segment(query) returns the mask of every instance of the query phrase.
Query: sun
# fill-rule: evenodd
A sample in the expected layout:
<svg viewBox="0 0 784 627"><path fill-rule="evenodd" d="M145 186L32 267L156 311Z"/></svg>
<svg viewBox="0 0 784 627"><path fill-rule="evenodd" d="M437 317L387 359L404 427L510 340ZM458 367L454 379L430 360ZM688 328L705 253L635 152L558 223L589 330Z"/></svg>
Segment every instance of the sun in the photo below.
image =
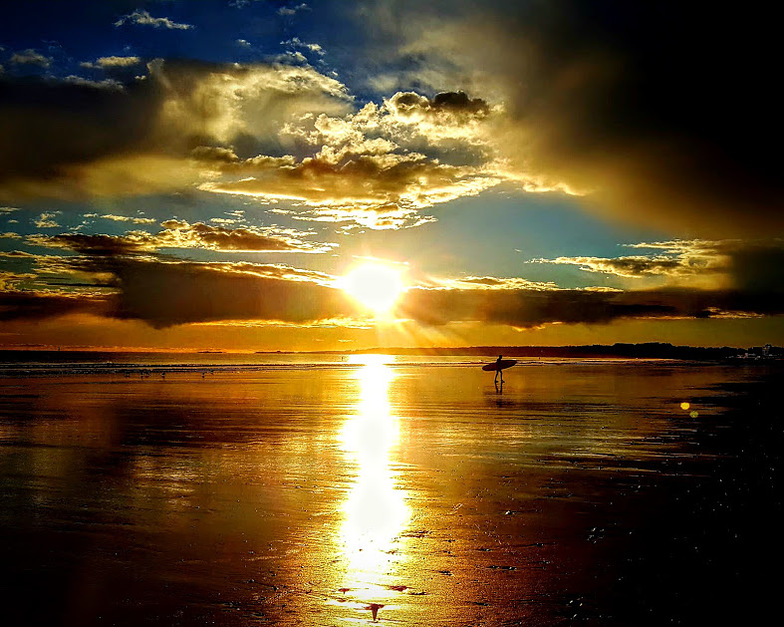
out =
<svg viewBox="0 0 784 627"><path fill-rule="evenodd" d="M405 286L399 269L389 265L377 262L368 262L354 268L343 277L342 286L343 290L364 307L371 310L378 316L385 316L389 315L394 305L405 290Z"/></svg>

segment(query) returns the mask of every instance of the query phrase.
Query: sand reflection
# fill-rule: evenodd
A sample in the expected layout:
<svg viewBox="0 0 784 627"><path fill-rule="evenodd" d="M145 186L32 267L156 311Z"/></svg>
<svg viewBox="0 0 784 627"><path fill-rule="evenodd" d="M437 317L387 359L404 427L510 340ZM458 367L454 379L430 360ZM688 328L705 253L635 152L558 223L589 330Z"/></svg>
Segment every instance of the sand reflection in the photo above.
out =
<svg viewBox="0 0 784 627"><path fill-rule="evenodd" d="M392 583L393 567L401 558L396 549L396 544L409 519L409 511L404 492L396 486L396 474L391 465L391 456L399 441L399 420L390 410L389 387L395 375L385 355L361 356L362 368L355 373L359 383L359 396L355 415L345 422L341 435L342 444L348 458L358 466L353 486L344 504L341 537L347 569L346 578L351 597L362 602L383 602Z"/></svg>

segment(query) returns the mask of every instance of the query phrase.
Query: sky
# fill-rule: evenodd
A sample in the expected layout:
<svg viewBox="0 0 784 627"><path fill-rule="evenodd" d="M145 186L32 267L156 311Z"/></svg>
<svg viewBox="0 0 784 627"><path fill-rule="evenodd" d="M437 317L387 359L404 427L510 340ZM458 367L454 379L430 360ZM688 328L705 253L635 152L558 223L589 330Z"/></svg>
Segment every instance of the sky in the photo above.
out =
<svg viewBox="0 0 784 627"><path fill-rule="evenodd" d="M557 345L632 342L743 346L784 343L784 193L781 176L782 104L776 85L777 22L768 5L752 2L731 9L697 3L552 0L482 2L187 0L20 1L0 5L0 347L226 350L350 350L387 346ZM366 297L379 290L388 302L381 308ZM371 272L364 287L352 288L364 270Z"/></svg>

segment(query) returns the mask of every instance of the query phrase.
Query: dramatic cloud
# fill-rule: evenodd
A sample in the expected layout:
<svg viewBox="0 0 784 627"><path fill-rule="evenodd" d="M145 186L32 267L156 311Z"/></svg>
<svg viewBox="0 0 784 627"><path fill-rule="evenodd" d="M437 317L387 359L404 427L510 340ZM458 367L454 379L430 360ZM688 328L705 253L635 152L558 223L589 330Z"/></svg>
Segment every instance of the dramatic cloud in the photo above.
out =
<svg viewBox="0 0 784 627"><path fill-rule="evenodd" d="M430 279L431 285L425 286L431 288L437 288L455 290L497 290L526 289L543 290L556 289L557 286L553 283L536 282L517 277L470 276L454 279Z"/></svg>
<svg viewBox="0 0 784 627"><path fill-rule="evenodd" d="M414 92L397 92L386 103L386 107L396 120L421 126L423 131L430 135L436 134L437 139L440 128L448 132L459 129L461 136L465 136L465 124L485 118L490 112L490 108L487 102L478 98L471 99L465 92L446 92L438 93L432 100Z"/></svg>
<svg viewBox="0 0 784 627"><path fill-rule="evenodd" d="M215 176L213 161L202 162L191 154L195 147L215 148L247 157L285 150L278 133L283 126L310 113L344 114L350 110L351 100L342 84L308 67L262 65L240 66L188 62L172 63L159 60L149 63L147 76L127 82L119 89L107 89L91 81L21 80L0 77L0 133L5 140L0 148L0 199L61 198L72 200L93 197L144 194L185 190Z"/></svg>
<svg viewBox="0 0 784 627"><path fill-rule="evenodd" d="M681 3L600 3L571 0L521 3L491 2L435 2L407 10L396 3L379 2L372 18L376 31L370 54L386 55L388 64L394 56L412 83L462 86L490 102L504 102L507 117L497 125L496 146L505 153L512 174L585 194L597 209L620 218L692 234L763 233L784 226L783 189L777 157L782 138L780 118L781 100L775 91L776 21L765 18L765 11L709 10Z"/></svg>
<svg viewBox="0 0 784 627"><path fill-rule="evenodd" d="M287 200L308 208L289 212L303 219L353 223L377 229L419 225L431 220L422 210L457 198L475 195L502 182L504 175L490 153L482 123L491 114L488 105L461 92L448 92L429 99L410 92L396 94L380 106L371 102L355 113L338 117L329 115L305 116L283 128L282 135L311 148L313 155L297 160L292 157L271 158L262 156L241 160L234 155L216 151L198 155L204 159L212 157L221 178L201 185L203 190L252 196L270 202Z"/></svg>
<svg viewBox="0 0 784 627"><path fill-rule="evenodd" d="M63 82L7 83L5 95L0 84L0 113L5 113L9 141L0 154L0 198L52 197L70 199L169 192L196 187L204 191L252 196L265 203L287 202L290 212L303 219L352 223L371 228L395 228L418 225L432 220L422 210L457 198L477 194L508 178L489 142L490 125L501 112L463 92L444 92L429 98L411 92L397 93L379 105L372 102L355 111L345 85L306 66L175 63L156 60L148 64L148 75L123 84L114 79L98 82L76 77ZM135 65L137 57L103 57L90 66L111 68ZM294 39L288 43L320 54L320 46Z"/></svg>
<svg viewBox="0 0 784 627"><path fill-rule="evenodd" d="M623 277L665 276L677 276L697 274L699 271L693 267L684 265L680 259L663 256L650 257L642 256L625 256L614 258L580 257L559 257L553 260L544 260L544 262L558 264L570 264L579 266L582 270L612 274Z"/></svg>
<svg viewBox="0 0 784 627"><path fill-rule="evenodd" d="M85 274L112 274L113 293L105 294L31 291L0 293L0 318L8 320L22 318L35 319L82 312L117 318L140 319L157 328L179 324L221 321L256 321L273 323L310 324L329 319L345 318L356 312L342 291L326 285L334 279L321 273L282 266L249 264L205 263L125 257L103 258L102 257L63 259L75 271Z"/></svg>
<svg viewBox="0 0 784 627"><path fill-rule="evenodd" d="M119 27L125 24L134 24L151 26L155 28L161 28L179 30L188 30L194 28L191 24L177 23L166 17L152 17L148 11L137 9L131 13L120 18L114 23L114 27Z"/></svg>
<svg viewBox="0 0 784 627"><path fill-rule="evenodd" d="M652 7L560 0L544 3L437 1L416 7L381 1L354 11L358 26L371 26L367 54L358 53L357 71L378 89L388 71L398 77L379 94L361 93L366 105L359 107L343 83L309 66L303 53L322 57L322 45L291 37L279 42L299 57L296 64L229 64L152 60L143 71L138 56L105 56L82 65L113 72L109 80L76 77L24 80L0 77L0 202L44 197L68 199L175 192L192 189L250 196L304 219L329 220L376 228L395 228L428 222L427 208L511 181L526 191L554 191L585 195L584 205L623 220L640 221L687 237L766 232L784 225L783 197L775 150L781 139L778 101L770 89L772 70L765 64L774 57L772 26L717 10L707 13L671 2ZM165 29L191 28L138 9L117 19L116 25L140 24ZM742 46L727 46L736 32L764 30ZM15 55L15 64L35 63L33 49ZM629 256L623 263L634 274L636 261ZM285 5L282 13L301 11L300 5Z"/></svg>
<svg viewBox="0 0 784 627"><path fill-rule="evenodd" d="M38 235L31 235L26 238L27 243L33 246L54 249L63 249L93 255L119 255L150 250L154 250L154 235L140 231L119 236L100 234L92 234L70 233L52 236Z"/></svg>
<svg viewBox="0 0 784 627"><path fill-rule="evenodd" d="M482 192L509 177L488 139L501 110L463 92L442 92L429 99L412 92L398 93L379 104L369 103L357 111L344 85L308 66L215 64L154 61L147 64L148 74L140 79L94 81L73 76L63 81L31 82L0 84L0 125L6 127L9 141L0 151L0 199L58 198L73 199L172 192L196 187L203 191L251 196L265 203L287 202L286 209L298 218L354 224L376 229L419 225L433 219L422 212L435 205ZM131 66L137 57L101 57L93 66L108 68ZM289 43L318 53L321 47L292 39ZM537 182L528 180L527 188L540 189Z"/></svg>

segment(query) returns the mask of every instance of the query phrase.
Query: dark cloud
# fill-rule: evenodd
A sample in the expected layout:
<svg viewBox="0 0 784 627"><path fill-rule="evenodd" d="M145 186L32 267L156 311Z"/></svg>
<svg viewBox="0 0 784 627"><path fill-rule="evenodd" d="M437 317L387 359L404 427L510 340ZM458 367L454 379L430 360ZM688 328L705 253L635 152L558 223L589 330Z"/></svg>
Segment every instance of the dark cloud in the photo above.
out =
<svg viewBox="0 0 784 627"><path fill-rule="evenodd" d="M464 92L460 91L458 92L442 92L435 95L430 104L433 109L454 112L464 112L472 114L485 114L490 110L487 104L484 100L477 98L472 99Z"/></svg>
<svg viewBox="0 0 784 627"><path fill-rule="evenodd" d="M462 283L474 284L479 286L496 287L504 286L505 282L504 279L495 277L487 276L482 277L468 277L461 279Z"/></svg>
<svg viewBox="0 0 784 627"><path fill-rule="evenodd" d="M0 151L0 195L12 181L49 181L62 175L64 166L88 162L138 149L150 137L162 100L162 94L148 80L129 85L123 91L102 89L97 87L50 80L18 79L0 76L0 136L4 137ZM29 195L36 195L33 188Z"/></svg>
<svg viewBox="0 0 784 627"><path fill-rule="evenodd" d="M541 263L576 265L582 270L629 278L663 277L675 282L700 278L716 278L727 273L729 261L725 253L720 253L714 248L690 248L689 242L679 242L677 246L668 250L671 256L658 254L649 256L641 255L620 256L612 258L594 257L560 257L551 260L543 259L535 260Z"/></svg>
<svg viewBox="0 0 784 627"><path fill-rule="evenodd" d="M663 251L671 255L670 260L677 265L670 271L674 275L688 276L713 275L726 280L726 284L737 289L757 293L779 293L784 290L784 239L747 240L733 239L716 241L706 240L676 241L634 245L635 248L646 248ZM663 259L657 256L653 259Z"/></svg>
<svg viewBox="0 0 784 627"><path fill-rule="evenodd" d="M504 100L511 123L499 129L499 145L522 174L565 183L571 189L588 192L596 207L617 217L693 234L767 233L784 225L784 195L778 155L782 141L781 97L777 88L778 26L769 5L754 3L736 9L670 1L652 3L566 0L524 3L492 0L478 4L470 2L436 2L397 11L397 18L383 24L393 30L401 59L420 68L423 77L440 67L442 82L468 86L473 93ZM387 15L392 5L382 2L381 15Z"/></svg>
<svg viewBox="0 0 784 627"><path fill-rule="evenodd" d="M605 323L618 318L626 317L674 315L676 310L661 304L646 305L620 302L616 293L570 290L484 290L480 289L428 290L416 289L409 291L401 308L403 315L425 324L436 325L460 321L467 321L509 325L522 328L533 327L555 322L576 323Z"/></svg>
<svg viewBox="0 0 784 627"><path fill-rule="evenodd" d="M738 247L729 254L730 264L729 270L735 285L749 292L760 295L771 294L781 294L784 290L784 242L751 244Z"/></svg>
<svg viewBox="0 0 784 627"><path fill-rule="evenodd" d="M15 291L0 291L0 320L6 321L15 320L37 320L78 313L85 313L102 316L111 315L113 310L112 297L94 296L82 294L69 294L53 292Z"/></svg>
<svg viewBox="0 0 784 627"><path fill-rule="evenodd" d="M353 308L341 291L307 280L292 280L264 276L235 267L184 262L166 263L143 261L124 261L115 264L113 270L118 279L119 287L117 317L141 319L156 327L162 327L186 323L233 320L240 321L274 321L305 324L332 318L347 317L353 313Z"/></svg>
<svg viewBox="0 0 784 627"><path fill-rule="evenodd" d="M20 279L37 278L33 274L9 276L9 281L0 283L8 291L0 291L0 320L52 318L73 313L87 313L110 318L141 320L156 328L181 324L222 321L251 321L307 325L334 318L346 318L356 313L355 306L341 290L331 286L335 277L319 272L272 264L198 262L137 256L113 256L91 250L88 254L73 257L31 256L41 273L65 277L62 289L31 289L23 291L14 288ZM90 278L88 283L74 284L70 277ZM109 289L108 293L97 295L99 288Z"/></svg>
<svg viewBox="0 0 784 627"><path fill-rule="evenodd" d="M784 291L774 295L738 290L700 290L679 288L629 291L595 290L552 290L530 289L503 290L417 289L409 290L399 312L403 316L428 325L441 325L453 322L475 322L508 325L519 328L529 328L554 323L567 323L606 324L620 319L681 318L701 318L715 316L784 315Z"/></svg>
<svg viewBox="0 0 784 627"><path fill-rule="evenodd" d="M467 117L472 116L481 117L488 114L490 109L487 102L479 98L472 99L464 92L442 92L437 94L431 99L413 92L398 92L389 101L390 108L400 116L425 115L437 117L445 113L458 117L462 116Z"/></svg>

